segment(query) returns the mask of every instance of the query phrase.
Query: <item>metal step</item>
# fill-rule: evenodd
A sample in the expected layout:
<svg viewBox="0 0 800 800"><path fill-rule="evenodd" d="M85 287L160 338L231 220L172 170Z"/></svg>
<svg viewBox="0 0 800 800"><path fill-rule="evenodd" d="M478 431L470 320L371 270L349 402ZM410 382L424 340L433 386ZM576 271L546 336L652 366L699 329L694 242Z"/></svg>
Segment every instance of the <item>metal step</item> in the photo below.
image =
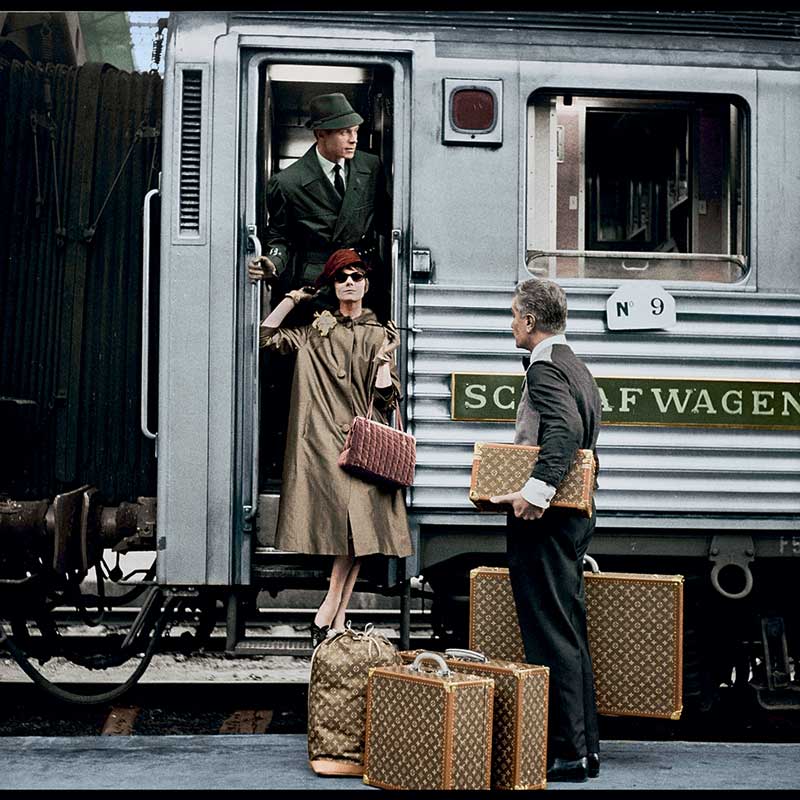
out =
<svg viewBox="0 0 800 800"><path fill-rule="evenodd" d="M250 656L259 655L309 657L314 653L307 637L289 637L271 636L265 637L251 636L243 639L236 643L232 651L232 655ZM430 632L422 630L417 635L411 637L410 648L412 649L437 647ZM397 646L399 641L399 635L388 635L388 640ZM442 649L440 643L437 648Z"/></svg>
<svg viewBox="0 0 800 800"><path fill-rule="evenodd" d="M301 657L311 656L313 651L309 641L305 638L273 637L247 637L236 644L233 651L234 655L281 655Z"/></svg>

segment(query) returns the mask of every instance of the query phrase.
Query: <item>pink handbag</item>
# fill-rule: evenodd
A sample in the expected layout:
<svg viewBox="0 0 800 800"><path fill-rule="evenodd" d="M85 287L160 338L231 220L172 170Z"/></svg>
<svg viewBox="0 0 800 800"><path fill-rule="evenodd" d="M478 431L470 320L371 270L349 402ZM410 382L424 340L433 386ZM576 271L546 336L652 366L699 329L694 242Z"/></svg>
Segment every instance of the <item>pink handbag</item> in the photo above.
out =
<svg viewBox="0 0 800 800"><path fill-rule="evenodd" d="M348 433L344 447L337 461L338 465L348 472L368 482L398 487L407 487L413 483L416 454L415 437L403 431L400 410L396 400L394 406L396 427L380 423L371 419L373 407L371 400L366 417L356 416Z"/></svg>

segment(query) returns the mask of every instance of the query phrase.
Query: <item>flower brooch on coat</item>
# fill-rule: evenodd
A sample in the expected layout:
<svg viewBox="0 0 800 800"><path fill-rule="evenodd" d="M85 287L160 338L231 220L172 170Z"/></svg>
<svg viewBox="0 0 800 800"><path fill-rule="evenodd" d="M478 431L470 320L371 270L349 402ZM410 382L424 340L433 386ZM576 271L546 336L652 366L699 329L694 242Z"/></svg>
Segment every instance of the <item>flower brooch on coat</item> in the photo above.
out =
<svg viewBox="0 0 800 800"><path fill-rule="evenodd" d="M324 310L325 311L315 313L312 327L317 330L322 337L327 337L331 330L336 327L338 323L336 319L330 311Z"/></svg>

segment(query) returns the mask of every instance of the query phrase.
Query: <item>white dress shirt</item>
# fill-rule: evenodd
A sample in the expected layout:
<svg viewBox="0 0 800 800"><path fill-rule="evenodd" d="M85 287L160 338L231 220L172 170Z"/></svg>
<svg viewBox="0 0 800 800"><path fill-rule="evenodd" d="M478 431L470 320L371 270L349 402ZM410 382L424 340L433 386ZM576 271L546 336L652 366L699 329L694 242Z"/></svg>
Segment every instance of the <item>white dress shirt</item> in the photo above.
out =
<svg viewBox="0 0 800 800"><path fill-rule="evenodd" d="M335 177L334 168L337 162L341 168L340 173L343 183L346 189L347 178L346 180L345 158L341 158L336 162L332 162L321 155L317 147L315 151L320 165L324 173L330 182L335 187L334 181Z"/></svg>

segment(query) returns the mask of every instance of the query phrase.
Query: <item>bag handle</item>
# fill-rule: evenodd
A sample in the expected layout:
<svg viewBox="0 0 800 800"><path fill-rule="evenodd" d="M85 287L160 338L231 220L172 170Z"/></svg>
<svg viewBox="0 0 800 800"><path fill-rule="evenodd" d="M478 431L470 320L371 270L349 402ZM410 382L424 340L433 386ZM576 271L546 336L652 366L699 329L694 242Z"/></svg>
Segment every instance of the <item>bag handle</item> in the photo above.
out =
<svg viewBox="0 0 800 800"><path fill-rule="evenodd" d="M428 651L423 651L417 655L414 661L410 666L410 669L416 672L422 672L420 665L423 661L434 661L437 665L436 675L442 677L449 677L451 672L445 661L439 654Z"/></svg>
<svg viewBox="0 0 800 800"><path fill-rule="evenodd" d="M481 663L488 663L489 660L487 656L477 651L467 649L453 648L449 648L445 650L445 656L458 659L460 660Z"/></svg>
<svg viewBox="0 0 800 800"><path fill-rule="evenodd" d="M394 423L393 427L404 433L404 431L399 404L395 395L393 406L394 414ZM374 393L371 397L366 416L367 419L371 421L374 403Z"/></svg>
<svg viewBox="0 0 800 800"><path fill-rule="evenodd" d="M596 560L590 556L584 554L583 561L583 567L589 566L591 572L596 574L600 572L599 566Z"/></svg>

